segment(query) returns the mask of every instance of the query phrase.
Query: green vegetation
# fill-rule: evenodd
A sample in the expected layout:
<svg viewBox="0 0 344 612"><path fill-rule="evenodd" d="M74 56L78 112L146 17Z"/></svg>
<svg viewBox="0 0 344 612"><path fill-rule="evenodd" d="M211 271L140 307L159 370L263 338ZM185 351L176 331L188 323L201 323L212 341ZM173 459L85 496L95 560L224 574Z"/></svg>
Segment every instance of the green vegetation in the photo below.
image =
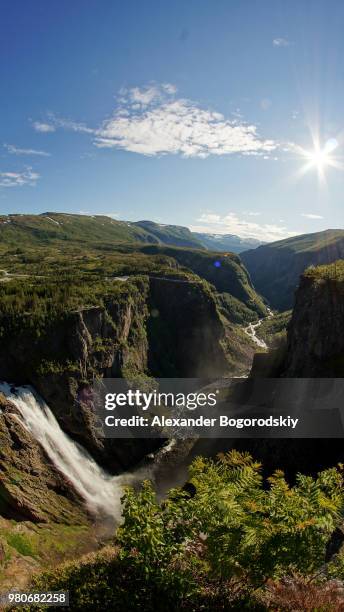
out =
<svg viewBox="0 0 344 612"><path fill-rule="evenodd" d="M333 578L343 580L344 557L341 552L325 565L326 548L336 528L341 525L344 502L342 468L329 469L320 473L317 478L298 475L294 486L289 486L282 471L277 471L264 483L261 474L261 466L248 455L232 451L215 461L197 457L190 469L190 484L186 490L171 490L166 500L159 504L151 483L145 482L139 492L128 488L123 499L123 524L117 531L115 548L109 547L97 554L45 573L34 579L33 588L44 590L70 589L72 610L112 609L149 611L154 610L292 610L338 610L344 596ZM304 608L288 608L287 589L295 592L290 602L303 592ZM311 583L310 594L314 601L322 599L323 607L315 608L307 604L307 583Z"/></svg>
<svg viewBox="0 0 344 612"><path fill-rule="evenodd" d="M0 334L12 333L16 330L21 331L29 328L37 337L49 325L64 317L66 313L82 308L96 306L105 306L110 299L116 299L120 302L126 299L134 300L142 291L142 282L138 276L125 283L111 279L107 280L102 276L75 272L74 275L65 273L61 270L56 280L51 274L45 278L31 277L14 279L0 285L0 301L1 305L0 324Z"/></svg>
<svg viewBox="0 0 344 612"><path fill-rule="evenodd" d="M260 325L258 334L260 338L264 340L269 347L273 347L280 344L281 340L285 339L286 335L287 326L291 318L292 312L293 311L289 310L281 313L276 313L273 317L265 319Z"/></svg>
<svg viewBox="0 0 344 612"><path fill-rule="evenodd" d="M244 346L243 363L249 359L247 338L242 338L240 327L266 313L264 304L251 285L247 274L238 257L232 254L221 255L187 248L150 246L142 247L138 243L121 241L113 244L100 240L100 234L106 238L116 230L122 231L122 225L111 219L58 214L36 216L16 216L8 222L0 218L0 235L4 232L0 248L0 336L3 340L15 337L18 344L23 337L26 346L32 341L32 365L39 376L78 372L80 363L65 351L61 354L51 354L46 349L42 352L45 337L48 346L52 330L59 324L66 327L73 312L94 307L108 308L108 304L118 303L118 308L123 308L125 303L136 304L147 291L148 276L193 282L202 287L198 294L208 293L211 301L215 300L218 310L227 326L229 338L227 350L232 366L237 354L237 347ZM94 341L93 354L104 355L111 349L109 338L99 338ZM134 354L133 359L127 359L126 372L137 374L137 359ZM151 321L151 332L158 326L162 327L161 321ZM130 347L134 344L134 328L131 333ZM109 316L109 326L115 325L113 317ZM169 227L169 231L179 232L179 228ZM218 268L213 265L217 260L222 265ZM137 331L142 338L143 328ZM170 358L166 355L167 367Z"/></svg>
<svg viewBox="0 0 344 612"><path fill-rule="evenodd" d="M289 238L274 242L273 247L277 249L287 249L295 253L310 252L316 252L320 250L330 248L338 242L344 240L344 230L340 229L330 229L323 231L314 233L304 234Z"/></svg>
<svg viewBox="0 0 344 612"><path fill-rule="evenodd" d="M233 323L243 325L257 320L257 312L251 309L245 304L239 300L228 293L219 293L217 296L217 300L219 307L219 309L223 316Z"/></svg>
<svg viewBox="0 0 344 612"><path fill-rule="evenodd" d="M311 266L305 271L304 276L310 278L318 280L324 280L329 281L340 282L344 281L344 260L341 259L329 264L317 266Z"/></svg>
<svg viewBox="0 0 344 612"><path fill-rule="evenodd" d="M247 308L257 315L266 316L266 308L261 297L257 294L252 285L246 270L238 256L232 253L220 253L173 247L150 246L140 247L141 252L151 255L164 255L174 259L185 269L190 270L199 276L205 279L214 286L219 293L228 293L235 298L245 304Z"/></svg>
<svg viewBox="0 0 344 612"><path fill-rule="evenodd" d="M217 251L227 251L239 252L257 246L260 242L253 240L242 240L236 236L226 235L220 237L207 234L197 234L182 226L160 224L149 221L140 221L132 223L123 221L119 221L103 215L81 215L49 212L38 215L16 215L0 216L0 240L2 244L14 246L19 245L57 244L62 241L72 241L92 245L101 242L108 244L133 243L137 242L187 247Z"/></svg>
<svg viewBox="0 0 344 612"><path fill-rule="evenodd" d="M19 585L19 579L25 579L29 563L34 569L51 567L67 559L75 558L75 556L84 554L96 546L96 539L92 527L76 525L70 526L52 523L46 524L34 524L27 521L18 523L0 518L0 559L0 575L1 591L5 590L4 585L13 583L13 575L15 575Z"/></svg>
<svg viewBox="0 0 344 612"><path fill-rule="evenodd" d="M150 222L131 223L123 221L119 221L103 215L83 215L50 212L40 215L16 215L0 216L0 240L2 244L17 246L19 244L23 246L44 244L49 245L65 241L71 241L90 246L101 242L105 244L132 243L138 242L176 244L182 246L202 248L201 244L187 228L176 226L163 226Z"/></svg>
<svg viewBox="0 0 344 612"><path fill-rule="evenodd" d="M42 318L54 319L63 312L86 306L100 305L101 296L113 295L128 276L146 275L196 280L204 279L215 286L214 291L221 295L223 314L232 322L242 324L266 313L264 304L253 288L246 271L238 257L230 253L214 253L200 250L201 246L188 229L175 226L162 226L149 222L130 224L99 216L72 215L60 213L47 213L42 215L14 215L0 217L0 296L1 310L0 333L4 332L9 318L13 321L16 315L34 316L31 322L24 322L24 326L41 327ZM175 242L187 246L182 248L163 246L164 241L168 244ZM140 243L157 243L142 247ZM221 262L219 268L214 265L217 261ZM199 248L191 250L190 245Z"/></svg>
<svg viewBox="0 0 344 612"><path fill-rule="evenodd" d="M146 242L166 244L203 249L203 244L188 228L174 225L159 224L149 221L140 221L132 224L135 227L139 227L148 233L149 238Z"/></svg>

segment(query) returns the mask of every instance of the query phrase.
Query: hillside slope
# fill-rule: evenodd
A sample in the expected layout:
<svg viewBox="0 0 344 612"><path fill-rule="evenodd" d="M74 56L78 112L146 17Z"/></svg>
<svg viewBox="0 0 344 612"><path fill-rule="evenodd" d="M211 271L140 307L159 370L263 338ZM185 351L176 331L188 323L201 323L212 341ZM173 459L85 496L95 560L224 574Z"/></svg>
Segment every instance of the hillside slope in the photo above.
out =
<svg viewBox="0 0 344 612"><path fill-rule="evenodd" d="M151 255L162 255L170 257L177 261L180 266L190 270L213 285L219 293L225 293L229 294L244 304L249 309L255 312L257 315L266 316L266 308L261 297L256 293L246 269L242 263L240 257L232 253L220 253L191 249L185 249L181 248L149 245L140 248L141 252Z"/></svg>
<svg viewBox="0 0 344 612"><path fill-rule="evenodd" d="M256 249L244 252L240 256L250 274L253 283L257 291L267 298L272 306L280 310L287 310L293 306L295 290L298 284L299 278L307 267L330 263L338 259L344 258L344 230L332 229L321 232L302 235L261 246Z"/></svg>
<svg viewBox="0 0 344 612"><path fill-rule="evenodd" d="M200 248L200 249L204 248L202 242L186 227L174 225L159 224L151 221L139 221L131 224L131 227L141 228L146 234L149 242L154 243L158 243L168 245L172 245L184 247Z"/></svg>
<svg viewBox="0 0 344 612"><path fill-rule="evenodd" d="M197 233L192 232L186 227L175 225L161 224L146 220L135 222L120 221L104 215L87 215L51 212L47 212L39 215L12 214L0 216L0 242L9 246L19 245L57 244L61 241L72 240L81 244L94 245L101 242L105 244L136 243L145 243L177 246L219 251L228 251L239 253L247 249L257 247L261 242L253 240L245 240L233 235L217 235Z"/></svg>
<svg viewBox="0 0 344 612"><path fill-rule="evenodd" d="M53 244L61 241L72 240L76 242L91 244L98 241L115 243L122 242L150 242L149 238L141 227L135 227L125 222L115 220L105 216L91 216L62 213L44 213L40 215L9 215L0 217L0 243L12 246L32 246L40 244Z"/></svg>

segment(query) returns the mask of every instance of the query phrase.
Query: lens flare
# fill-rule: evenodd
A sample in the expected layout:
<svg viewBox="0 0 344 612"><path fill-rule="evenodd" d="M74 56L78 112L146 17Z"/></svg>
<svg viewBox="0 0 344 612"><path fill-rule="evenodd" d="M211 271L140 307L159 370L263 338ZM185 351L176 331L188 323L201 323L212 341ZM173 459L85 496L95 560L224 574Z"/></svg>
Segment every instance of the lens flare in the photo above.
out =
<svg viewBox="0 0 344 612"><path fill-rule="evenodd" d="M339 145L338 141L334 138L330 138L322 148L318 139L313 142L313 150L308 150L301 148L300 152L307 161L301 172L304 173L312 169L316 170L320 179L324 181L325 175L325 171L327 167L341 167L333 153Z"/></svg>

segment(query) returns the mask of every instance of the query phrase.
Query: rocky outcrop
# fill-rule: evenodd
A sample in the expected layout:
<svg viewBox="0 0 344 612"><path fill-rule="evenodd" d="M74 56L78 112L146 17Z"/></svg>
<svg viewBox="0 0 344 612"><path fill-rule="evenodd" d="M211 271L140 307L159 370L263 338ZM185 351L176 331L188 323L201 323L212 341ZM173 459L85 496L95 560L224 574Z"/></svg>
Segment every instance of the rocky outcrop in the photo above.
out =
<svg viewBox="0 0 344 612"><path fill-rule="evenodd" d="M310 273L302 276L296 296L295 306L288 330L288 339L284 375L291 377L344 377L344 282L335 278L314 275Z"/></svg>
<svg viewBox="0 0 344 612"><path fill-rule="evenodd" d="M223 344L225 337L225 329L219 315L214 297L202 282L150 278L150 311L151 315L148 328L149 348L149 363L152 371L162 377L221 377L229 369Z"/></svg>
<svg viewBox="0 0 344 612"><path fill-rule="evenodd" d="M40 523L51 522L69 524L87 523L87 517L82 509L82 502L63 475L59 473L51 463L40 446L20 423L16 407L0 395L0 516L20 520L24 520Z"/></svg>
<svg viewBox="0 0 344 612"><path fill-rule="evenodd" d="M88 449L98 462L115 471L128 468L139 460L145 452L152 450L146 443L128 446L124 440L122 445L116 445L113 441L100 439L96 432L94 415L89 406L89 389L95 379L102 377L123 377L128 372L146 372L148 345L145 327L148 316L148 299L149 287L148 280L138 279L135 283L122 283L117 295L104 297L102 305L82 308L65 314L45 327L38 337L35 329L24 328L8 336L5 349L0 351L0 378L13 383L33 385L51 408L64 431Z"/></svg>

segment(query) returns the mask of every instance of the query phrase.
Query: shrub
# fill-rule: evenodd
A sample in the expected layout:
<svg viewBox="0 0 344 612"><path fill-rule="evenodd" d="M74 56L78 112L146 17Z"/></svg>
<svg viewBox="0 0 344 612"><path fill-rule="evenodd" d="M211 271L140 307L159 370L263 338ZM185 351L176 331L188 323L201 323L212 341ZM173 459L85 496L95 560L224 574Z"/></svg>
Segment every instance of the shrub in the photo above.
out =
<svg viewBox="0 0 344 612"><path fill-rule="evenodd" d="M101 609L106 601L109 609L152 610L265 610L267 601L281 609L307 610L320 601L318 609L324 610L342 597L341 582L323 581L325 595L313 577L324 570L326 548L332 534L340 523L343 506L343 480L341 468L327 469L314 478L298 474L295 486L289 487L282 471L277 471L264 483L261 474L261 466L249 454L233 451L216 459L196 458L190 469L190 486L185 490L172 490L163 502L159 503L151 483L146 480L138 492L128 487L123 498L123 522L116 534L118 550L110 559L100 553L89 562L70 565L36 578L35 587L44 590L70 589L73 610ZM289 597L296 607L283 608ZM308 600L305 586L311 584ZM296 608L308 602L310 607ZM342 565L338 562L337 573Z"/></svg>
<svg viewBox="0 0 344 612"><path fill-rule="evenodd" d="M281 610L297 612L312 611L331 612L337 612L344 609L344 589L342 584L335 580L315 580L314 577L291 576L283 578L281 581L271 583L266 590L264 600L269 609Z"/></svg>

